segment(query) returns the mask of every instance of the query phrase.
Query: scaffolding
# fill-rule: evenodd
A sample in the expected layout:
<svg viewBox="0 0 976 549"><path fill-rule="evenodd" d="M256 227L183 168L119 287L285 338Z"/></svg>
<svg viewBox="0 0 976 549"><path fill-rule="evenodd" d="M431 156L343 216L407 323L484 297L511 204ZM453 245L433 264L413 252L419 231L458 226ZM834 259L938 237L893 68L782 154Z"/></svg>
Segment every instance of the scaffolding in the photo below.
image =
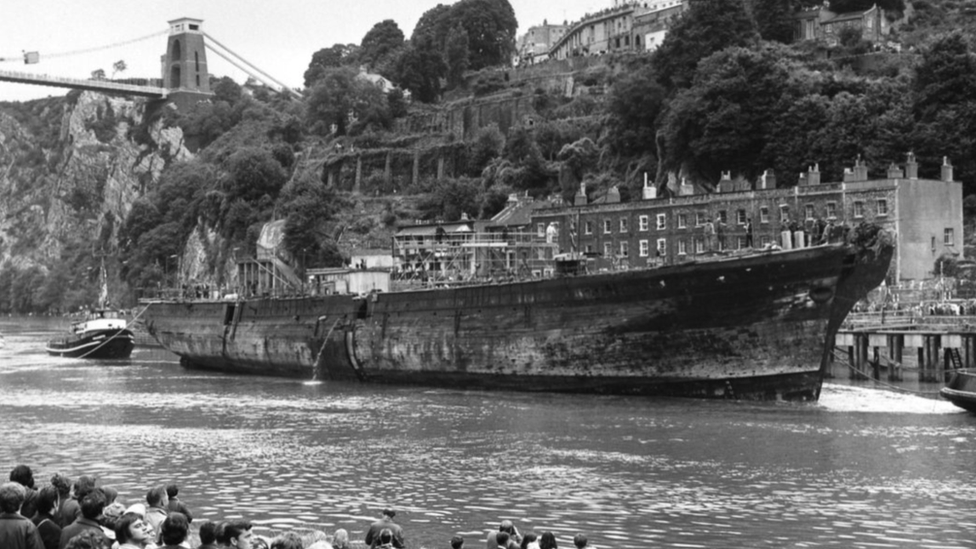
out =
<svg viewBox="0 0 976 549"><path fill-rule="evenodd" d="M436 286L472 284L510 281L552 276L553 272L554 257L558 252L558 244L538 239L533 233L519 232L447 232L442 227L420 226L399 233L393 237L394 272L393 277L394 282L420 284L426 286Z"/></svg>

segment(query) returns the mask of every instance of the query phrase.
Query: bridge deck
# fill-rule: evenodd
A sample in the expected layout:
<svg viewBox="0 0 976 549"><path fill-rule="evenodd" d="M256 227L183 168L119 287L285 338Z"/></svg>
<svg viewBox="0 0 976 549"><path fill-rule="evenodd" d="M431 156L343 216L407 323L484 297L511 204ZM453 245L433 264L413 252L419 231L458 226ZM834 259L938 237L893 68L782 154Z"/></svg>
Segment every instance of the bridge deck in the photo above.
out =
<svg viewBox="0 0 976 549"><path fill-rule="evenodd" d="M105 80L85 80L11 71L0 70L0 81L55 87L78 89L101 92L112 92L154 98L161 98L166 96L170 90L162 88L119 83Z"/></svg>

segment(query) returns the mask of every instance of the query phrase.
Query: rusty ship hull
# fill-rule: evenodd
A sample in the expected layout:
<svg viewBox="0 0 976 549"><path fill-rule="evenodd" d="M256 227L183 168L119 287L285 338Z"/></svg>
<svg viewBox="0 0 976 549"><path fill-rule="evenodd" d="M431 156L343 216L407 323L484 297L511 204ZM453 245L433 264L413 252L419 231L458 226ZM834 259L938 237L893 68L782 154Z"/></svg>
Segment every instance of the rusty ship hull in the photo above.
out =
<svg viewBox="0 0 976 549"><path fill-rule="evenodd" d="M185 366L240 373L472 388L750 399L817 400L833 337L855 302L884 279L892 253L891 246L830 245L658 268L479 286L372 294L364 298L336 296L218 302L154 302L145 313L149 331L164 346L181 356Z"/></svg>

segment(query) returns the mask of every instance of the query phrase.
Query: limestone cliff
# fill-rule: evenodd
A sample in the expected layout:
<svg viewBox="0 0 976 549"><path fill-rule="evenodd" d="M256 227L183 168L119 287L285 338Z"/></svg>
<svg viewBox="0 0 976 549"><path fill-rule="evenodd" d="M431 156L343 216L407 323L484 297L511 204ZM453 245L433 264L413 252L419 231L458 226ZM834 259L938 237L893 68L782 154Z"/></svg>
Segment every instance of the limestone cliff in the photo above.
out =
<svg viewBox="0 0 976 549"><path fill-rule="evenodd" d="M119 227L137 198L150 190L167 163L190 157L179 127L166 127L166 117L158 114L171 107L148 104L145 100L112 97L92 92L71 92L67 97L0 105L0 259L22 265L40 264L49 265L58 259L66 245L89 242L93 248L111 248Z"/></svg>

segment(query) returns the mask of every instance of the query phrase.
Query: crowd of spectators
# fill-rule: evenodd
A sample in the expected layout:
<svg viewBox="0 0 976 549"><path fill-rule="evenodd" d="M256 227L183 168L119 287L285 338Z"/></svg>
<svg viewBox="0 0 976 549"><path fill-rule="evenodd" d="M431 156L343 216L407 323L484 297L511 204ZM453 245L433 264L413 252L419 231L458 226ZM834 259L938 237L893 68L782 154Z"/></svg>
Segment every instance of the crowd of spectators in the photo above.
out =
<svg viewBox="0 0 976 549"><path fill-rule="evenodd" d="M352 541L346 529L338 529L331 536L321 531L301 532L291 531L268 538L256 535L247 520L205 521L193 531L190 524L195 520L192 512L179 498L179 487L175 484L149 488L144 501L126 505L118 500L118 491L108 486L98 486L93 476L80 476L73 482L63 474L55 473L47 484L37 489L30 466L18 465L10 472L10 481L0 485L0 549L406 549L407 543L403 528L394 521L395 511L384 508L381 518L370 525L363 541ZM550 532L520 534L512 522L507 520L487 536L487 549L558 549L555 536ZM444 543L454 549L463 549L466 540L459 534ZM573 544L579 549L591 547L583 534L577 534Z"/></svg>

